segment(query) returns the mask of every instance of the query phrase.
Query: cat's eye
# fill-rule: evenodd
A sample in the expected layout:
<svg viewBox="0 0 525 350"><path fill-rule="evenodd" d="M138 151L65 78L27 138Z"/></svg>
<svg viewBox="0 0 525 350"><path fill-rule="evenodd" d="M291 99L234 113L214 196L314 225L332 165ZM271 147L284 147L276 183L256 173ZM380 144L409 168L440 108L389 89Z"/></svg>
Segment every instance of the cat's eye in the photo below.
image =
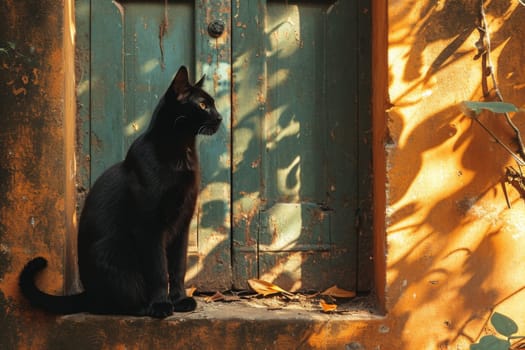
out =
<svg viewBox="0 0 525 350"><path fill-rule="evenodd" d="M199 107L204 110L208 107L207 106L204 102L199 102Z"/></svg>

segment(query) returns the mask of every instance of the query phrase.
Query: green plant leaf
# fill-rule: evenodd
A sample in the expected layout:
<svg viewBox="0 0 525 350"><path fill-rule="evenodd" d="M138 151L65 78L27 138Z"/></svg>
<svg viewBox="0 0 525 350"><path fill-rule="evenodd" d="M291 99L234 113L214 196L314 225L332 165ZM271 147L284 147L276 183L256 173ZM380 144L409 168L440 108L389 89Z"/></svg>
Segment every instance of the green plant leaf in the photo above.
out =
<svg viewBox="0 0 525 350"><path fill-rule="evenodd" d="M491 323L498 332L504 336L509 337L518 331L518 326L513 320L506 316L502 314L495 312L491 318Z"/></svg>
<svg viewBox="0 0 525 350"><path fill-rule="evenodd" d="M479 343L473 344L470 345L470 350L509 350L510 346L510 341L498 338L493 335L488 335L481 338Z"/></svg>
<svg viewBox="0 0 525 350"><path fill-rule="evenodd" d="M490 102L468 101L461 102L465 108L475 113L476 115L481 113L483 109L496 113L518 112L520 110L516 106L510 103L502 102Z"/></svg>

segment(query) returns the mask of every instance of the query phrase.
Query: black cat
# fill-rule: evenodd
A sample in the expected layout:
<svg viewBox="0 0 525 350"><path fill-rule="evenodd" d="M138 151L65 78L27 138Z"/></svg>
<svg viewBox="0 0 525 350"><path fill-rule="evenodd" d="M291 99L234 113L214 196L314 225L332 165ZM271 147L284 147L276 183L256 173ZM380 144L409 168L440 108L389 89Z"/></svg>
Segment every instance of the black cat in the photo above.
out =
<svg viewBox="0 0 525 350"><path fill-rule="evenodd" d="M34 281L34 276L48 264L42 256L31 260L24 268L18 281L23 295L35 306L57 314L66 314L85 311L102 314L123 314L163 318L175 311L181 312L195 310L196 304L195 299L186 296L184 285L189 226L194 210L199 188L199 167L195 144L196 134L212 135L217 131L222 119L215 108L213 98L201 88L204 77L194 85L189 84L187 68L181 67L154 112L149 127L131 146L124 160L108 169L98 178L86 199L79 223L78 244L78 263L80 276L84 289L81 294L66 296L55 296L44 293L37 288Z"/></svg>

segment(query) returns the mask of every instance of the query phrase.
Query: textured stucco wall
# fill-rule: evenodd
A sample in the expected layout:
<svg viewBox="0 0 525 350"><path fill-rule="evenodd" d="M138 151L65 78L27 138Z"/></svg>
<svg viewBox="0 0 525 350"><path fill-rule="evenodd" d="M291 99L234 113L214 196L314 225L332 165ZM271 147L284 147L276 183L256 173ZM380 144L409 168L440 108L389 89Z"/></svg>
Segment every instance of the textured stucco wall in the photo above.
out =
<svg viewBox="0 0 525 350"><path fill-rule="evenodd" d="M386 179L386 284L385 303L391 325L390 336L397 335L399 349L468 348L469 341L479 336L492 308L509 315L523 325L523 298L525 251L525 213L524 200L512 186L506 186L511 209L507 204L501 183L506 166L515 165L507 153L473 121L461 113L458 103L465 100L482 100L483 94L482 59L476 59L480 10L479 1L388 1L388 93L391 105L387 110L386 135L384 139ZM492 42L492 59L502 93L506 100L522 107L525 102L525 71L523 65L525 34L522 24L525 18L525 8L516 1L495 1L484 1ZM512 144L512 133L501 116L484 114L479 118L507 143ZM512 118L525 130L522 113Z"/></svg>
<svg viewBox="0 0 525 350"><path fill-rule="evenodd" d="M47 257L51 264L41 285L59 293L62 289L63 249L65 240L64 157L64 62L62 38L64 24L62 1L39 1L3 1L0 6L0 171L0 348L11 349L20 341L28 347L35 346L42 340L39 336L49 323L46 315L27 312L27 305L21 302L17 286L17 276L22 265L31 257L38 253ZM34 322L34 326L28 328Z"/></svg>

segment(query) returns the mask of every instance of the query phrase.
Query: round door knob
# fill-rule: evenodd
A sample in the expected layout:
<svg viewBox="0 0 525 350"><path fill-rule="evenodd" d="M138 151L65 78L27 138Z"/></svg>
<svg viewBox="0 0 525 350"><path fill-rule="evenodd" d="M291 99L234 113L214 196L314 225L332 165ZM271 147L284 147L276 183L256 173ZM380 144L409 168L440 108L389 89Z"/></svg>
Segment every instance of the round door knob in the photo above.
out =
<svg viewBox="0 0 525 350"><path fill-rule="evenodd" d="M220 20L215 20L208 24L208 32L211 37L216 38L220 37L224 31L225 29L225 25L224 21Z"/></svg>

